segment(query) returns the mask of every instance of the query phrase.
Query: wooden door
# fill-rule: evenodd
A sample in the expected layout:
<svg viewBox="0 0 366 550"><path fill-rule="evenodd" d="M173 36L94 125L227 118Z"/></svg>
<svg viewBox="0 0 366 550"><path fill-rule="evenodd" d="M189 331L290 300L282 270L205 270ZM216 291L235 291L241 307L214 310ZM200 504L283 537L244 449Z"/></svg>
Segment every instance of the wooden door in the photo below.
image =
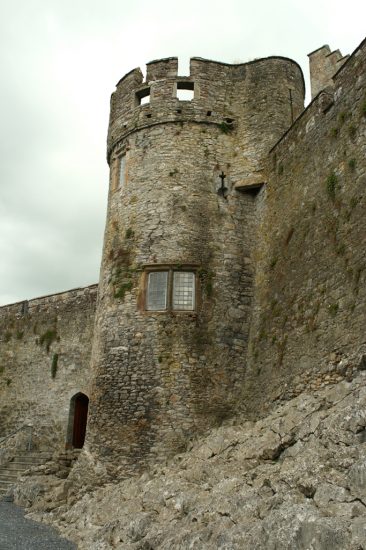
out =
<svg viewBox="0 0 366 550"><path fill-rule="evenodd" d="M89 400L87 396L83 394L79 394L75 400L74 420L73 427L73 437L72 444L74 448L82 448L84 444L85 438L87 421L88 407Z"/></svg>

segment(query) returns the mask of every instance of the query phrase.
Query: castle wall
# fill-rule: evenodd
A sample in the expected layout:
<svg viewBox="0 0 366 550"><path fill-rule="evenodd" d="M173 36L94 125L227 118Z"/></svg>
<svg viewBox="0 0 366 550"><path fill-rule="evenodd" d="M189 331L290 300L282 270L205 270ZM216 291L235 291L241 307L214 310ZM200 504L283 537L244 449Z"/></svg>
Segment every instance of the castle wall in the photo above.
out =
<svg viewBox="0 0 366 550"><path fill-rule="evenodd" d="M23 425L31 423L33 427L35 444L42 449L64 448L67 434L70 400L77 392L89 393L89 364L97 289L97 285L91 286L1 307L0 312L0 438L9 434Z"/></svg>
<svg viewBox="0 0 366 550"><path fill-rule="evenodd" d="M366 45L364 41L334 78L334 94L321 93L270 153L268 167L268 184L263 197L262 216L255 259L257 266L254 316L251 330L249 367L244 402L251 413L257 415L277 398L289 398L304 389L312 390L353 374L357 368L365 368L361 356L365 354L366 298L366 227L364 222L366 181Z"/></svg>
<svg viewBox="0 0 366 550"><path fill-rule="evenodd" d="M149 63L147 81L144 85L140 70L133 71L120 81L112 97L108 149L111 171L109 199L92 360L93 380L90 421L86 447L94 456L117 466L128 472L183 449L191 437L236 412L246 370L246 352L251 311L253 270L252 251L255 240L256 194L237 191L263 182L264 157L302 109L304 88L301 70L294 62L281 58L271 58L243 65L231 66L195 58L191 60L191 77L177 77L177 59L172 58ZM149 270L163 268L175 271L193 271L196 277L197 303L194 311L146 311L146 282ZM194 87L194 100L180 102L175 96L176 87ZM118 185L120 156L124 155L124 182ZM138 106L138 102L149 87L150 104ZM218 194L223 172L226 191Z"/></svg>

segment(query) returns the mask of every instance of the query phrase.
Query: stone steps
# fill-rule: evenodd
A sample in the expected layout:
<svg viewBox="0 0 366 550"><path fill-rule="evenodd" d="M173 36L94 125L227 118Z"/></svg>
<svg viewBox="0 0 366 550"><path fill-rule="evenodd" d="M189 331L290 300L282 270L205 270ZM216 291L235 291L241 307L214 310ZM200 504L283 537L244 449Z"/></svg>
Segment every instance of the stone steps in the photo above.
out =
<svg viewBox="0 0 366 550"><path fill-rule="evenodd" d="M23 471L5 470L1 472L1 481L7 481L17 479L19 475L20 474L18 473Z"/></svg>
<svg viewBox="0 0 366 550"><path fill-rule="evenodd" d="M25 471L31 468L45 464L51 457L51 455L43 452L23 452L16 455L12 461L7 464L0 467L0 499L6 496L10 489L18 480Z"/></svg>

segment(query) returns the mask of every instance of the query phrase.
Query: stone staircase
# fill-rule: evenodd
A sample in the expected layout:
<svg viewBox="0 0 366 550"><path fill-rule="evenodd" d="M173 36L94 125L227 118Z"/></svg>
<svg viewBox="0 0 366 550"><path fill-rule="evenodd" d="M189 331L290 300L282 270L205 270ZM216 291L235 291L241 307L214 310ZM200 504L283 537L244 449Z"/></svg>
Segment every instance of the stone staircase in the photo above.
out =
<svg viewBox="0 0 366 550"><path fill-rule="evenodd" d="M42 465L50 459L51 455L47 453L34 451L20 451L10 462L0 467L0 500L6 496L10 489L18 480L25 471L33 467Z"/></svg>

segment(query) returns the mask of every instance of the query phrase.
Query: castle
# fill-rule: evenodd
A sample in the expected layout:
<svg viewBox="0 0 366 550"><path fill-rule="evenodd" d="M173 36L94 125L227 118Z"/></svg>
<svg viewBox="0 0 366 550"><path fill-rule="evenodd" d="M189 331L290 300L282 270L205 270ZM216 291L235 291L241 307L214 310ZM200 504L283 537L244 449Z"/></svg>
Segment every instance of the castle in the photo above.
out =
<svg viewBox="0 0 366 550"><path fill-rule="evenodd" d="M0 308L0 438L31 425L34 446L41 449L84 448L84 460L102 465L111 476L115 470L130 474L185 448L189 439L239 413L255 419L269 409L274 402L351 376L364 363L366 308L366 231L364 221L366 178L366 40L347 58L325 46L309 55L313 102L304 110L304 79L298 63L284 57L270 57L234 66L192 57L189 77L179 77L176 57L149 62L145 82L138 68L121 78L112 96L107 153L110 170L109 201L99 284Z"/></svg>

